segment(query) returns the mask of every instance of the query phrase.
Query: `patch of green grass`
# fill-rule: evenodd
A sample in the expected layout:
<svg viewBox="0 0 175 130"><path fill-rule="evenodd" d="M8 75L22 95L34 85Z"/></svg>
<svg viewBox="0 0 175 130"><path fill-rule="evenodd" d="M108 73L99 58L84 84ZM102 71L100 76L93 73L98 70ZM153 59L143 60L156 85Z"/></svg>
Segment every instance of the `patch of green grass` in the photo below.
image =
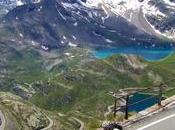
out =
<svg viewBox="0 0 175 130"><path fill-rule="evenodd" d="M165 96L170 97L175 95L175 88L171 90L170 90L165 93Z"/></svg>
<svg viewBox="0 0 175 130"><path fill-rule="evenodd" d="M52 111L57 111L65 113L69 116L73 116L81 118L82 120L86 122L86 128L93 129L99 126L100 121L104 120L104 114L107 110L107 106L112 105L113 103L113 98L108 95L109 91L116 91L117 89L129 87L148 87L153 85L154 79L150 79L148 76L148 72L152 71L153 72L161 77L163 81L170 79L175 77L175 54L163 61L155 62L148 62L138 59L142 63L147 64L147 67L143 69L136 69L127 63L123 56L119 55L115 55L110 57L103 60L96 59L92 59L88 61L85 53L83 53L80 49L78 53L73 49L67 51L76 56L75 58L67 59L60 64L56 66L50 71L46 71L43 65L43 60L41 56L37 53L31 50L24 52L15 52L16 55L12 56L8 68L11 70L10 75L11 79L15 80L12 82L23 83L33 83L33 88L37 91L29 101L42 108ZM74 122L69 120L67 124L65 124L67 128L75 127L78 125ZM167 97L175 94L175 90L166 93ZM174 87L175 82L170 83L170 87ZM79 56L81 53L85 54L81 57ZM125 70L122 72L119 70L121 69ZM64 121L69 119L65 117Z"/></svg>

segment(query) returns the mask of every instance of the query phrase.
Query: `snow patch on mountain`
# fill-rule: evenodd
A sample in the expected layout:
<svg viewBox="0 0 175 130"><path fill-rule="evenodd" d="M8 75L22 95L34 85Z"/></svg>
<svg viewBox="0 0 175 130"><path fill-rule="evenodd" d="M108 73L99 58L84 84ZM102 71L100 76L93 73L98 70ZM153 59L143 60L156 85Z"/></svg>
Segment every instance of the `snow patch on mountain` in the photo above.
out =
<svg viewBox="0 0 175 130"><path fill-rule="evenodd" d="M171 39L175 39L174 33L170 33L169 31L161 32L160 31L155 29L154 25L152 25L149 21L146 16L150 16L154 17L159 20L165 19L169 17L165 12L161 10L161 8L157 5L161 4L165 7L168 8L175 9L175 3L168 0L157 1L151 0L87 0L85 4L86 7L91 8L99 8L103 9L106 14L110 11L117 15L124 17L125 19L134 24L139 28L140 28L150 34L154 34L158 36L163 36L167 37ZM143 28L142 24L146 24ZM149 31L152 30L151 32Z"/></svg>
<svg viewBox="0 0 175 130"><path fill-rule="evenodd" d="M16 2L17 7L18 6L21 6L25 4L21 1L19 0L16 1Z"/></svg>
<svg viewBox="0 0 175 130"><path fill-rule="evenodd" d="M25 4L32 3L38 3L42 1L43 0L0 0L0 6L4 6L5 7L9 10L10 9L12 9L18 6L21 6Z"/></svg>
<svg viewBox="0 0 175 130"><path fill-rule="evenodd" d="M175 3L170 1L171 0L163 0L165 4L169 5L170 6L174 6L175 8Z"/></svg>
<svg viewBox="0 0 175 130"><path fill-rule="evenodd" d="M96 1L92 0L87 0L86 5L88 7L95 8L102 7L104 6L109 8L107 9L109 9L113 12L119 15L121 15L125 17L126 19L127 14L132 14L132 12L141 10L142 8L143 13L146 14L150 14L158 16L159 15L163 17L167 16L166 15L160 11L157 7L154 6L149 4L150 0L141 0L143 1L135 0L94 0ZM105 12L107 11L105 10L104 10ZM129 20L129 17L128 18Z"/></svg>

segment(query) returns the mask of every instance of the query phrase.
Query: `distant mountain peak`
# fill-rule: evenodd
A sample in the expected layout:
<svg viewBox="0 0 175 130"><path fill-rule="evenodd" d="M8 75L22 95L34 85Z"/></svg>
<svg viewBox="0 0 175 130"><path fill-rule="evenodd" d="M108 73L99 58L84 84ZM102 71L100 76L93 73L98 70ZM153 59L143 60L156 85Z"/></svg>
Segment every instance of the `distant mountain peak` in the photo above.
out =
<svg viewBox="0 0 175 130"><path fill-rule="evenodd" d="M175 11L175 4L174 0L126 0L87 0L82 4L85 6L89 8L99 8L103 9L106 14L110 14L110 12L121 16L139 28L152 35L156 35L162 37L166 37L175 40L175 30L174 25L167 25L166 22L171 21L174 19Z"/></svg>
<svg viewBox="0 0 175 130"><path fill-rule="evenodd" d="M12 33L16 35L13 39L17 39L16 41L22 40L46 51L57 48L77 47L86 46L94 48L113 47L121 45L136 46L143 46L146 48L158 47L162 46L160 43L165 41L155 36L162 37L162 36L175 38L173 33L167 34L167 28L164 28L164 24L156 29L158 23L152 23L152 18L157 18L154 21L163 19L169 17L161 7L167 7L163 3L159 4L154 3L150 4L150 0L148 6L157 8L164 14L166 14L166 16L154 15L149 12L143 12L143 6L148 7L142 4L149 1L138 1L130 5L126 0L119 0L117 4L117 2L113 3L115 1L99 0L95 1L89 0L44 0L38 4L24 5L16 8L10 11L3 19L3 23ZM137 0L129 0L131 3ZM173 45L167 43L165 46ZM163 31L159 31L160 28ZM170 29L174 29L173 27Z"/></svg>

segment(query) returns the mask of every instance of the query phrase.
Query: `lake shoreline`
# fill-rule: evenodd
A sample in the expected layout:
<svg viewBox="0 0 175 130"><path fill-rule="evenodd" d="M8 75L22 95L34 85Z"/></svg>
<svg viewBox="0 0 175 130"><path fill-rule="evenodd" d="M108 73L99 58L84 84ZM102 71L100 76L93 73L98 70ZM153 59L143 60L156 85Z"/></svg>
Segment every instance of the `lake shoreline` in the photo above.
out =
<svg viewBox="0 0 175 130"><path fill-rule="evenodd" d="M114 48L107 48L95 50L92 51L93 56L98 59L104 59L111 56L116 54L121 55L134 55L139 56L148 61L152 62L156 61L160 61L164 60L169 57L173 54L174 54L175 50L175 49L171 48L167 49L168 48L164 49L157 49L159 48L152 49L142 48L126 47L116 47Z"/></svg>

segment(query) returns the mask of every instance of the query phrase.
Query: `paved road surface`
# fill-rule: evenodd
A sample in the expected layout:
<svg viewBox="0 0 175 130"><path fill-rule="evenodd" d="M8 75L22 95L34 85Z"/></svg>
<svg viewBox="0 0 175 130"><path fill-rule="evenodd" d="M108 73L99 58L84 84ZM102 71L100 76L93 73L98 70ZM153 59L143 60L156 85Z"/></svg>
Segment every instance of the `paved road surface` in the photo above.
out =
<svg viewBox="0 0 175 130"><path fill-rule="evenodd" d="M174 130L175 128L175 114L173 115L171 115L156 121L149 124L138 129L136 130Z"/></svg>
<svg viewBox="0 0 175 130"><path fill-rule="evenodd" d="M175 108L172 108L174 109L163 111L165 112L158 113L158 114L145 119L138 122L134 124L130 127L125 129L126 130L175 130Z"/></svg>

